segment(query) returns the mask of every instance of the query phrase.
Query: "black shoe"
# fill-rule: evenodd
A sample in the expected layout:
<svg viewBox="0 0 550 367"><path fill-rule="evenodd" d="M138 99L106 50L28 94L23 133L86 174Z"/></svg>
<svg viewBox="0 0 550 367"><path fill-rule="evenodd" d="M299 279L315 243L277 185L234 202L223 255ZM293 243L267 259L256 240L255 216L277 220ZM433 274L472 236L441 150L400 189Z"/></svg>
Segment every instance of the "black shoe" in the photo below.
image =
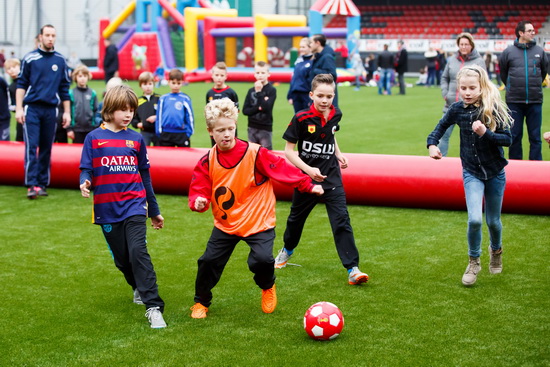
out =
<svg viewBox="0 0 550 367"><path fill-rule="evenodd" d="M27 193L27 198L30 199L36 199L38 194L36 190L36 187L29 187Z"/></svg>
<svg viewBox="0 0 550 367"><path fill-rule="evenodd" d="M48 194L45 188L44 188L37 186L36 185L35 189L37 192L38 196L48 196Z"/></svg>

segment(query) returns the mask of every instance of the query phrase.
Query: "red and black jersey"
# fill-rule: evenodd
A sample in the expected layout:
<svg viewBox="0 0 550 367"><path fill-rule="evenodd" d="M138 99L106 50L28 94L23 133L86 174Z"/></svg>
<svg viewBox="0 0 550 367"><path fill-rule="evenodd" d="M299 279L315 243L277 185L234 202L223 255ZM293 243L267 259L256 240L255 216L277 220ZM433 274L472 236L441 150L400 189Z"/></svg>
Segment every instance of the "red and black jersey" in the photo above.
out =
<svg viewBox="0 0 550 367"><path fill-rule="evenodd" d="M304 162L310 166L319 168L322 174L328 177L321 183L325 190L342 185L342 180L339 162L335 154L336 146L335 134L339 129L339 123L342 117L342 112L337 108L331 105L331 110L327 121L324 117L312 104L309 109L298 112L292 119L283 135L283 139L289 142L297 145L299 156Z"/></svg>
<svg viewBox="0 0 550 367"><path fill-rule="evenodd" d="M238 96L236 92L231 88L228 85L226 88L220 89L211 88L207 93L206 96L206 103L208 104L210 101L224 98L228 98L234 102L236 107L239 108Z"/></svg>

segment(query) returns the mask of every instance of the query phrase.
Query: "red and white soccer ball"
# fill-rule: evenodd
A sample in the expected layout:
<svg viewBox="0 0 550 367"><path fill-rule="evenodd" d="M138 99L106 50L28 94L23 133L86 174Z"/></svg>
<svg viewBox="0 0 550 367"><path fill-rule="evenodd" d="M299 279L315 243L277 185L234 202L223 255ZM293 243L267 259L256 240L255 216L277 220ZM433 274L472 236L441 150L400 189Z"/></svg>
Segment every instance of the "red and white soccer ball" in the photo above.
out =
<svg viewBox="0 0 550 367"><path fill-rule="evenodd" d="M344 318L339 308L335 305L329 302L318 302L311 306L306 312L304 316L304 328L310 337L317 340L331 340L336 338L342 331L344 324Z"/></svg>

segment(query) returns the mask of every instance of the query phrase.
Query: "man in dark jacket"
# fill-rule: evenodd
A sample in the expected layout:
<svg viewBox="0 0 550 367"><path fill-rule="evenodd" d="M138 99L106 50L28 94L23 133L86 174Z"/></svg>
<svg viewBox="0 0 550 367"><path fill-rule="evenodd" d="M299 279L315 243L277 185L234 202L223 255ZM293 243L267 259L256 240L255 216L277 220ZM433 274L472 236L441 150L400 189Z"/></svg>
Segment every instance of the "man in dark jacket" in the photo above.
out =
<svg viewBox="0 0 550 367"><path fill-rule="evenodd" d="M333 77L336 84L337 76L335 58L335 52L330 46L326 44L326 37L322 34L316 34L311 37L310 47L313 54L312 65L309 72L308 83L311 87L311 83L314 77L319 74L331 74ZM335 96L333 102L333 106L338 107L338 96L337 89L335 89Z"/></svg>
<svg viewBox="0 0 550 367"><path fill-rule="evenodd" d="M105 39L104 42L105 48L106 46L103 65L105 76L105 84L113 77L118 75L119 63L118 54L118 50L116 46L111 43L110 39Z"/></svg>
<svg viewBox="0 0 550 367"><path fill-rule="evenodd" d="M384 94L391 95L391 82L392 70L394 66L394 57L392 53L388 51L389 45L384 43L384 50L379 54L378 61L378 65L380 69L380 75L379 88L378 90L379 94Z"/></svg>
<svg viewBox="0 0 550 367"><path fill-rule="evenodd" d="M530 145L529 160L542 160L542 143L541 139L542 107L543 98L542 83L546 77L548 65L548 59L543 49L535 44L535 29L530 21L520 21L516 27L515 31L517 38L514 44L505 49L500 58L500 74L503 82L506 86L506 102L511 111L511 115L514 121L512 128L512 143L509 150L509 158L522 160L523 156L522 152L523 120L526 122Z"/></svg>
<svg viewBox="0 0 550 367"><path fill-rule="evenodd" d="M398 79L400 91L398 94L405 95L406 87L404 79L404 74L408 69L408 53L404 45L404 40L399 40L397 44L398 46L398 51L396 54L394 63L395 69L398 75Z"/></svg>

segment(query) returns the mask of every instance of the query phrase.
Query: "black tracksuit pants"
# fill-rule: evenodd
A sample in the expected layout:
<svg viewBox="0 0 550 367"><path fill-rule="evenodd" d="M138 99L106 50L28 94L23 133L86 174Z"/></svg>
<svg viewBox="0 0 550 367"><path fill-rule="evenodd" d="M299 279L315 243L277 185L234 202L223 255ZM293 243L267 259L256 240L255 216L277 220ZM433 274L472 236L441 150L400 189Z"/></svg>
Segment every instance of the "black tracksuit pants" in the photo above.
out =
<svg viewBox="0 0 550 367"><path fill-rule="evenodd" d="M122 272L128 284L134 289L138 289L142 300L146 308L155 307L159 307L162 313L164 309L164 301L159 297L156 276L146 244L146 216L135 215L128 218L121 222L100 225L109 247L112 253L116 267Z"/></svg>
<svg viewBox="0 0 550 367"><path fill-rule="evenodd" d="M270 289L275 283L273 248L275 236L275 230L271 229L245 237L228 234L215 227L214 228L205 251L202 256L198 259L198 269L195 288L195 293L194 302L200 303L206 307L210 306L212 298L212 290L219 281L227 263L238 242L242 240L246 242L250 248L250 250L247 262L250 270L254 275L254 280L261 289Z"/></svg>
<svg viewBox="0 0 550 367"><path fill-rule="evenodd" d="M293 250L298 246L306 220L310 213L319 201L323 200L325 204L338 254L344 267L348 269L359 265L359 254L355 242L352 228L346 202L345 192L342 186L331 189L326 189L324 194L320 196L308 193L301 193L297 190L294 191L290 214L287 220L287 224L283 239L284 243L284 247L288 250Z"/></svg>

